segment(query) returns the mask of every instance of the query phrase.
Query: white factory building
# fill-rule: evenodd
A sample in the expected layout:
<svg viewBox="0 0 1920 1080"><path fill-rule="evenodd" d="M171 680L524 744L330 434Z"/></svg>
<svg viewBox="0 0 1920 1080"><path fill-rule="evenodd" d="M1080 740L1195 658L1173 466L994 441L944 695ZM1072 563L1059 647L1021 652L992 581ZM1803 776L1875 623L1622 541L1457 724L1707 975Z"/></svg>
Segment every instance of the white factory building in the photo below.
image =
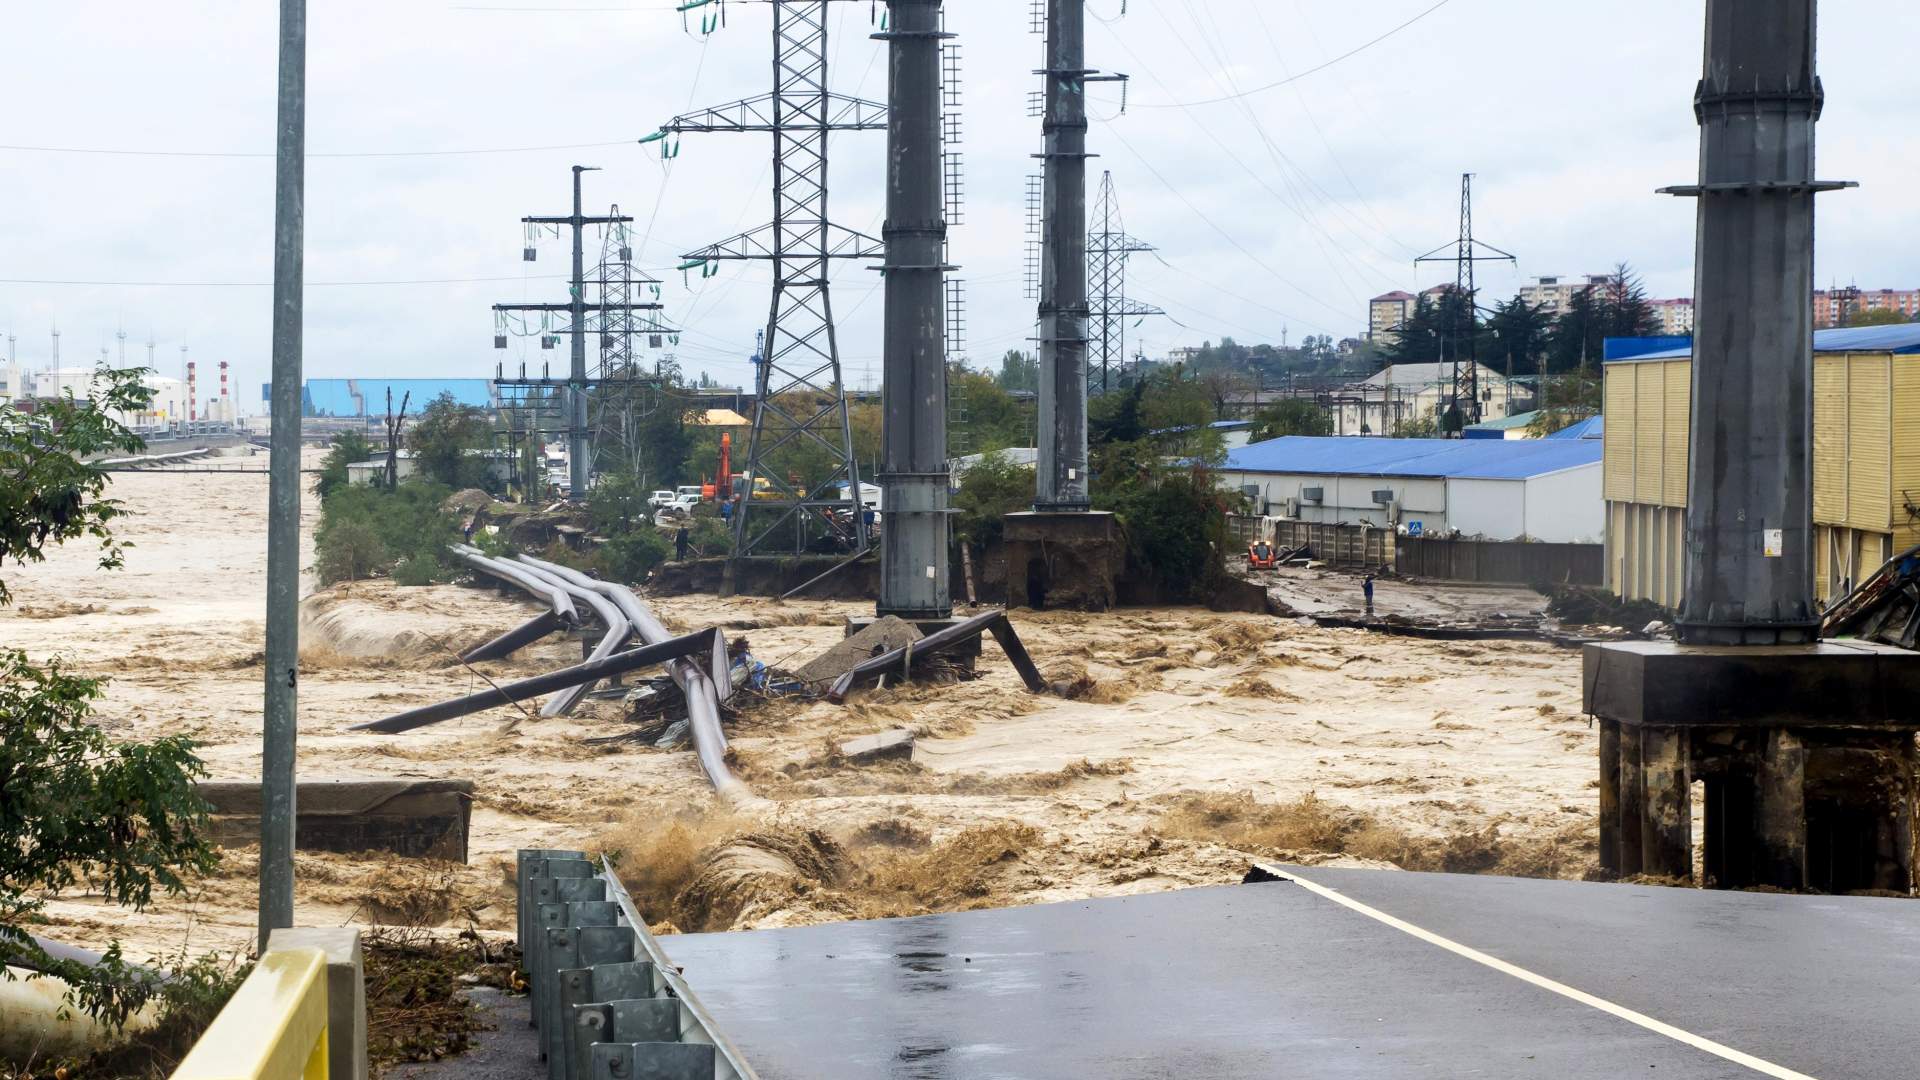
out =
<svg viewBox="0 0 1920 1080"><path fill-rule="evenodd" d="M31 370L17 363L0 364L0 401L23 399L52 399L70 395L76 398L87 398L98 372L92 367L66 367ZM147 409L134 413L114 413L114 419L130 428L152 430L189 420L189 386L185 381L148 371L141 380L152 395ZM218 386L204 386L196 386L202 403L193 413L197 420L233 422L236 418L234 398L221 395Z"/></svg>
<svg viewBox="0 0 1920 1080"><path fill-rule="evenodd" d="M1254 513L1319 523L1367 524L1422 535L1600 544L1605 533L1600 441L1587 439L1495 440L1406 439L1296 436L1268 440L1231 451L1220 471L1223 485L1252 498Z"/></svg>

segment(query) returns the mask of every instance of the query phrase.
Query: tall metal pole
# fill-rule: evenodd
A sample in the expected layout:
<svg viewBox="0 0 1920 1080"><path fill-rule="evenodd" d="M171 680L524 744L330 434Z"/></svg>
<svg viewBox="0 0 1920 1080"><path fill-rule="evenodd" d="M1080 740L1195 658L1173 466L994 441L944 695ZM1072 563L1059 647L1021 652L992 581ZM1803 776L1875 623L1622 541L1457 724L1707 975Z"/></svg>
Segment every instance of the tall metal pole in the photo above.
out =
<svg viewBox="0 0 1920 1080"><path fill-rule="evenodd" d="M1700 184L1663 190L1698 198L1694 342L1685 585L1677 628L1683 642L1722 644L1774 644L1812 641L1817 631L1813 578L1811 469L1813 368L1811 311L1815 192L1848 185L1813 180L1815 129L1824 94L1815 72L1815 0L1707 0L1704 71L1694 102L1701 133Z"/></svg>
<svg viewBox="0 0 1920 1080"><path fill-rule="evenodd" d="M262 780L262 821L259 882L258 944L263 950L272 929L292 926L294 909L295 785L301 484L300 459L303 317L304 115L306 33L305 0L281 0L272 333L271 434Z"/></svg>
<svg viewBox="0 0 1920 1080"><path fill-rule="evenodd" d="M951 614L948 502L945 276L944 254L947 229L942 155L941 48L941 0L888 0L890 30L874 35L889 42L890 90L888 109L887 217L882 234L886 244L883 365L883 454L879 479L887 518L882 550L882 579L877 613L912 619L943 619Z"/></svg>
<svg viewBox="0 0 1920 1080"><path fill-rule="evenodd" d="M1088 343L1086 161L1087 124L1085 98L1084 0L1048 0L1048 23L1043 166L1043 227L1039 335L1039 437L1035 508L1039 511L1084 511L1090 508L1087 456Z"/></svg>
<svg viewBox="0 0 1920 1080"><path fill-rule="evenodd" d="M571 308L571 352L568 388L569 462L570 498L580 501L586 497L590 474L590 459L586 354L586 300L584 294L584 223L581 174L593 168L575 165L573 169L572 243Z"/></svg>

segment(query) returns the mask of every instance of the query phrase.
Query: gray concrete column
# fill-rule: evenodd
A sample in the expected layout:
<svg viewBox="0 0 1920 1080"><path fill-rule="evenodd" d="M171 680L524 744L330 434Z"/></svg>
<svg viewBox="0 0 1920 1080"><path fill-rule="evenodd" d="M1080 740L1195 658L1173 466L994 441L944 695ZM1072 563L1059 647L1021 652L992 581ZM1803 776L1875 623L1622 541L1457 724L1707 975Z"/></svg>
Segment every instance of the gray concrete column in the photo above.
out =
<svg viewBox="0 0 1920 1080"><path fill-rule="evenodd" d="M1640 728L1644 807L1641 823L1642 872L1672 878L1692 880L1691 796L1688 735L1684 729L1665 727Z"/></svg>
<svg viewBox="0 0 1920 1080"><path fill-rule="evenodd" d="M1620 824L1620 725L1615 721L1600 719L1599 724L1599 859L1601 870L1609 876L1618 877L1621 873L1621 854L1619 848Z"/></svg>
<svg viewBox="0 0 1920 1080"><path fill-rule="evenodd" d="M1629 877L1643 873L1643 832L1641 823L1645 812L1645 791L1642 764L1642 745L1640 728L1633 726L1622 726L1619 739L1618 771L1619 775L1618 829L1619 875Z"/></svg>
<svg viewBox="0 0 1920 1080"><path fill-rule="evenodd" d="M1805 784L1806 750L1798 733L1784 729L1771 729L1766 733L1756 785L1757 866L1759 883L1797 891L1805 886L1807 875Z"/></svg>

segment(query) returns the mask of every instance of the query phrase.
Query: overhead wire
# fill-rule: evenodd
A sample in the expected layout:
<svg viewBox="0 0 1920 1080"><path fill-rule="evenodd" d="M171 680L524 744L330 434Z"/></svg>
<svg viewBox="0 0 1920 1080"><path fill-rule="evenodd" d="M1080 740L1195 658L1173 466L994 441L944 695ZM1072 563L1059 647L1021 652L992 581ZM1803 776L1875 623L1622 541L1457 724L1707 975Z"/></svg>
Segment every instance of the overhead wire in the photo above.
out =
<svg viewBox="0 0 1920 1080"><path fill-rule="evenodd" d="M1132 102L1132 107L1149 108L1177 108L1184 109L1239 100L1285 86L1323 71L1372 48L1399 34L1453 1L1439 0L1434 4L1383 33L1351 49L1320 64L1280 80L1221 96L1182 102Z"/></svg>

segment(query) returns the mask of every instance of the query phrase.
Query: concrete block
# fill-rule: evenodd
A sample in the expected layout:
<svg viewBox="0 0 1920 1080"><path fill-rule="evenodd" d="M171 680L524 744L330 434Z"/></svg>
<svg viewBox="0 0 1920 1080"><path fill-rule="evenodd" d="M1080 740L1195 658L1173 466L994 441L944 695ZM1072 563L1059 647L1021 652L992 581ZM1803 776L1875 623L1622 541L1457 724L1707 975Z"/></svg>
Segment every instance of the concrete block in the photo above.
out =
<svg viewBox="0 0 1920 1080"><path fill-rule="evenodd" d="M841 756L852 762L865 763L887 760L906 760L912 757L915 740L913 732L902 729L895 729L884 732L858 737L841 743L838 748Z"/></svg>
<svg viewBox="0 0 1920 1080"><path fill-rule="evenodd" d="M405 856L466 862L473 787L472 780L378 780L300 781L295 794L297 850L341 852L386 851ZM211 805L210 836L217 842L227 844L257 843L260 836L261 793L258 781L208 781L197 785L200 796Z"/></svg>
<svg viewBox="0 0 1920 1080"><path fill-rule="evenodd" d="M329 1067L328 1080L367 1080L369 1074L363 961L359 931L351 928L283 928L271 931L265 953L295 948L318 948L325 954L327 967Z"/></svg>
<svg viewBox="0 0 1920 1080"><path fill-rule="evenodd" d="M809 684L831 683L862 662L920 640L924 635L916 626L893 615L875 620L853 633L800 668L796 677Z"/></svg>
<svg viewBox="0 0 1920 1080"><path fill-rule="evenodd" d="M1630 725L1670 727L1718 727L1865 728L1920 729L1920 716L1911 703L1920 700L1920 653L1858 641L1832 641L1809 645L1765 646L1694 646L1663 642L1617 642L1584 646L1583 704L1586 712Z"/></svg>

